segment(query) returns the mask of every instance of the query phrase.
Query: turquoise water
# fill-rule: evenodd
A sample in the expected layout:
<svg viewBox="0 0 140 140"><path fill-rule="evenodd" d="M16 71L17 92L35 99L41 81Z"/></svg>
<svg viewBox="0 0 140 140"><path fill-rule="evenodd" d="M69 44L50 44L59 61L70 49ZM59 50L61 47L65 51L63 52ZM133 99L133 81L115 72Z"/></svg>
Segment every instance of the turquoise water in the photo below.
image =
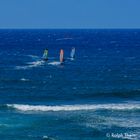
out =
<svg viewBox="0 0 140 140"><path fill-rule="evenodd" d="M0 138L6 140L39 140L43 139L52 140L94 140L127 139L140 140L140 134L140 65L140 30L0 30L0 115ZM60 65L59 60L59 53L60 49L64 49L65 64ZM45 48L48 48L49 52L49 60L46 62L42 60L42 55ZM72 46L76 48L76 56L74 60L69 59Z"/></svg>

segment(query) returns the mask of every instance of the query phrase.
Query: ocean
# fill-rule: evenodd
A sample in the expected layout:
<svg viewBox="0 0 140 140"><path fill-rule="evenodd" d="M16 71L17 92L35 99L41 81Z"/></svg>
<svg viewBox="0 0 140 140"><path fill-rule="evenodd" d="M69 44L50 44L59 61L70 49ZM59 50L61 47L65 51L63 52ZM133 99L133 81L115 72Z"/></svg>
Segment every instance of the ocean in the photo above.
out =
<svg viewBox="0 0 140 140"><path fill-rule="evenodd" d="M92 30L88 29L78 30L71 29L71 30L62 29L46 30L40 29L24 30L4 29L0 31L0 139L3 140L125 140L140 140L140 30L127 30L129 29L121 30L114 29L98 30ZM62 64L59 63L59 55L60 49L64 49L64 54L65 62ZM43 61L42 56L45 48L48 48L48 62ZM75 47L76 51L76 55L74 60L70 59L71 47Z"/></svg>

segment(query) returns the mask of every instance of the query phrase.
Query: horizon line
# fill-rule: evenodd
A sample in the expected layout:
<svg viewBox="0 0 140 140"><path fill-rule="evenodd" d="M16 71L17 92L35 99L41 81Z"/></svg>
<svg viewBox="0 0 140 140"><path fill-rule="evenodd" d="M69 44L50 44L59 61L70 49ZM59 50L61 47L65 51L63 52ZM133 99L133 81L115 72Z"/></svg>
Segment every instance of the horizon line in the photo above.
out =
<svg viewBox="0 0 140 140"><path fill-rule="evenodd" d="M0 28L0 30L140 30L140 28Z"/></svg>

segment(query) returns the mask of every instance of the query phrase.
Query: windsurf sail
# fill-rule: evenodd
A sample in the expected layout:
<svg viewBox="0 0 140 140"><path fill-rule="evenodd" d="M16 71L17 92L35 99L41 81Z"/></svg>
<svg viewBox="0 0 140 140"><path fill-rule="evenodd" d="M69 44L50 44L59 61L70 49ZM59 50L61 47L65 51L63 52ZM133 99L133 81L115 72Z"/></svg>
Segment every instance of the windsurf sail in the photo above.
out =
<svg viewBox="0 0 140 140"><path fill-rule="evenodd" d="M48 49L45 49L44 51L43 58L44 60L48 60Z"/></svg>
<svg viewBox="0 0 140 140"><path fill-rule="evenodd" d="M71 58L75 58L75 48L72 48L70 55Z"/></svg>
<svg viewBox="0 0 140 140"><path fill-rule="evenodd" d="M64 52L62 48L60 51L60 62L63 63L64 61Z"/></svg>

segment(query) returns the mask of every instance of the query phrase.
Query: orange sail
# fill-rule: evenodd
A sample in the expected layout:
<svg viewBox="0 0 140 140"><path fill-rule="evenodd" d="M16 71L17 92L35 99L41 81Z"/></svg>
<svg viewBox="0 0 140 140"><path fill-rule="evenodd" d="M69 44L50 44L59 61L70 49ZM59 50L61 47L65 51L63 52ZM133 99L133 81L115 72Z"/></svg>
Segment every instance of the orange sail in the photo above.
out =
<svg viewBox="0 0 140 140"><path fill-rule="evenodd" d="M61 63L64 62L64 52L62 48L60 51L60 61Z"/></svg>

